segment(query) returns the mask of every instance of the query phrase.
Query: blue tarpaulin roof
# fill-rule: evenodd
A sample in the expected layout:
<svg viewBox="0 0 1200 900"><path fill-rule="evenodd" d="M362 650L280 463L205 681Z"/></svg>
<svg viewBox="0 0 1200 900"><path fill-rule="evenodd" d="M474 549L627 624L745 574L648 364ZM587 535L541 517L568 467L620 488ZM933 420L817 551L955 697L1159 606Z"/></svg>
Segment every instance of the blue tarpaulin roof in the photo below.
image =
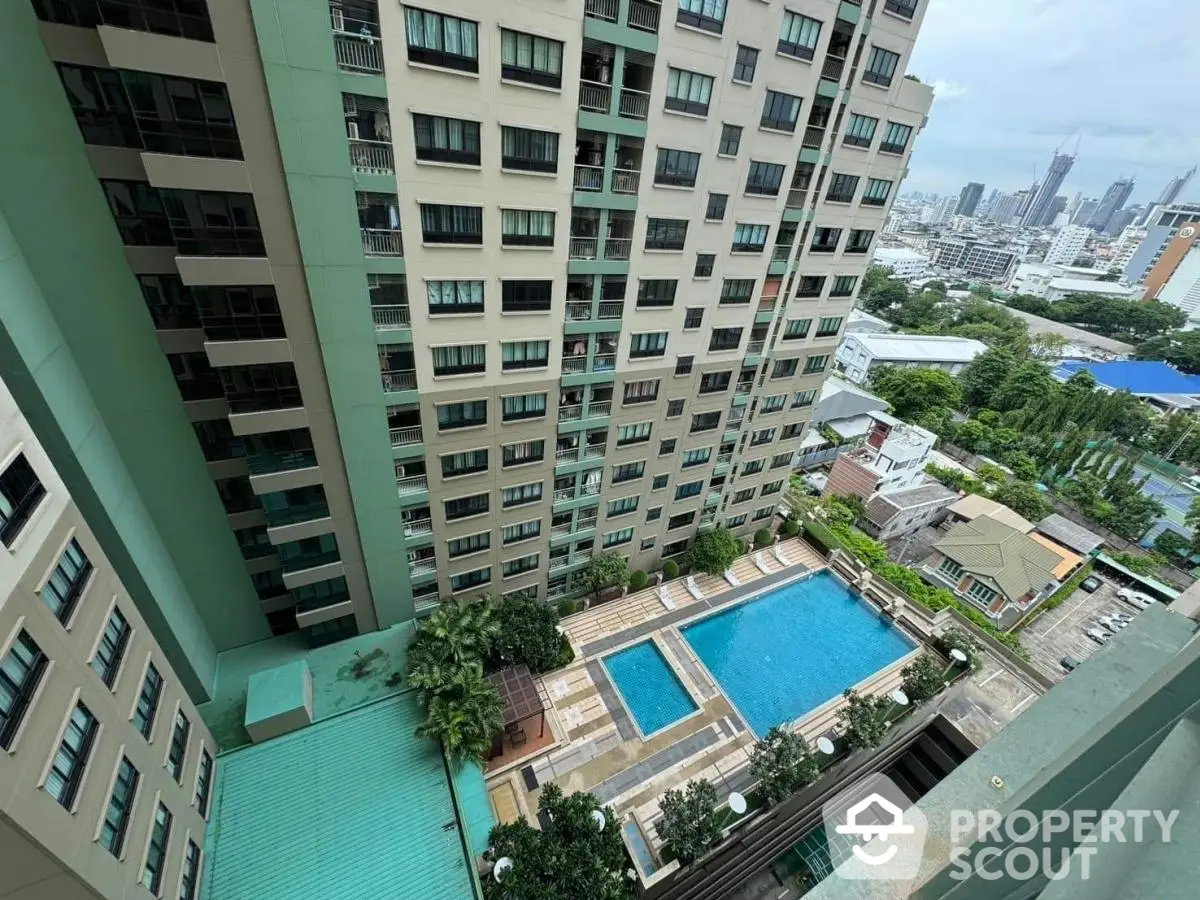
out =
<svg viewBox="0 0 1200 900"><path fill-rule="evenodd" d="M1087 370L1094 376L1098 384L1113 390L1126 390L1137 396L1158 395L1177 395L1200 396L1200 377L1187 375L1160 361L1144 361L1125 360L1108 362L1065 361L1055 369L1055 375L1064 380L1079 370Z"/></svg>

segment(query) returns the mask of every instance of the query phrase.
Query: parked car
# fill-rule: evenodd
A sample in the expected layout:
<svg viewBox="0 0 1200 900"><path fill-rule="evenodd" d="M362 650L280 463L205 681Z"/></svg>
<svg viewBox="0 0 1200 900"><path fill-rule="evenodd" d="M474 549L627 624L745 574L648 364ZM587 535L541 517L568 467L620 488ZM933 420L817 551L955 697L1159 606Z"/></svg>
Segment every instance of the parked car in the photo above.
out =
<svg viewBox="0 0 1200 900"><path fill-rule="evenodd" d="M1068 655L1060 659L1060 665L1068 672L1072 672L1081 663L1073 657Z"/></svg>
<svg viewBox="0 0 1200 900"><path fill-rule="evenodd" d="M1107 643L1109 636L1099 629L1094 627L1093 627L1086 630L1085 634L1097 643L1102 645Z"/></svg>
<svg viewBox="0 0 1200 900"><path fill-rule="evenodd" d="M1145 609L1157 602L1147 595L1129 588L1123 588L1117 591L1117 596L1121 599L1140 609Z"/></svg>
<svg viewBox="0 0 1200 900"><path fill-rule="evenodd" d="M1089 593L1095 592L1103 583L1097 576L1090 576L1081 583L1080 587L1085 591Z"/></svg>
<svg viewBox="0 0 1200 900"><path fill-rule="evenodd" d="M1099 622L1103 625L1110 631L1114 633L1118 630L1127 627L1128 622L1117 617L1111 615L1109 616L1103 616L1099 618Z"/></svg>

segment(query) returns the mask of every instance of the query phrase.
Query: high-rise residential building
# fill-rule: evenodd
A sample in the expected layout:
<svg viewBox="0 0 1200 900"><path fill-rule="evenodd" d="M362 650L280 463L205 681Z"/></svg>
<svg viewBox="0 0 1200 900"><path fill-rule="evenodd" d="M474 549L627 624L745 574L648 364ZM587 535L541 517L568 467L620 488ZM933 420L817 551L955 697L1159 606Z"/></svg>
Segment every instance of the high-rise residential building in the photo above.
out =
<svg viewBox="0 0 1200 900"><path fill-rule="evenodd" d="M1036 181L1030 188L1017 192L1016 196L1018 200L1016 214L1019 218L1024 216L1038 190L1038 184Z"/></svg>
<svg viewBox="0 0 1200 900"><path fill-rule="evenodd" d="M1146 229L1131 226L1124 229L1119 236L1111 245L1111 255L1107 264L1109 270L1118 270L1123 272L1128 265L1134 253L1145 239L1147 235Z"/></svg>
<svg viewBox="0 0 1200 900"><path fill-rule="evenodd" d="M749 532L776 506L762 491L792 459L933 93L903 73L924 8L897 2L873 19L861 4L811 0L802 14L775 3L741 7L727 19L725 2L598 2L568 9L537 3L447 9L360 0L192 3L33 0L10 9L0 44L12 72L0 95L9 118L26 124L3 139L12 163L0 179L0 214L12 238L1 350L18 400L172 665L199 701L212 683L215 653L299 628L312 645L406 621L439 598L491 591L554 598L580 592L579 574L594 554L613 549L644 570L686 550L698 530L720 523ZM760 475L742 472L743 460L768 459Z"/></svg>
<svg viewBox="0 0 1200 900"><path fill-rule="evenodd" d="M1061 229L1051 243L1043 260L1044 264L1051 264L1072 265L1077 256L1082 252L1092 234L1091 230L1082 226L1068 225Z"/></svg>
<svg viewBox="0 0 1200 900"><path fill-rule="evenodd" d="M1092 217L1087 223L1089 227L1098 232L1103 232L1107 231L1112 220L1119 210L1123 208L1134 188L1134 179L1120 179L1112 183L1105 193ZM1112 233L1119 233L1118 230Z"/></svg>
<svg viewBox="0 0 1200 900"><path fill-rule="evenodd" d="M1075 156L1056 152L1045 175L1022 216L1021 222L1022 226L1037 227L1044 226L1052 221L1051 209L1063 181L1073 166Z"/></svg>
<svg viewBox="0 0 1200 900"><path fill-rule="evenodd" d="M1014 194L1000 193L989 206L985 218L1002 225L1011 223L1017 215L1017 211L1023 199L1022 194L1019 192Z"/></svg>
<svg viewBox="0 0 1200 900"><path fill-rule="evenodd" d="M1078 207L1071 216L1069 224L1086 226L1099 207L1099 199L1089 198L1081 201Z"/></svg>
<svg viewBox="0 0 1200 900"><path fill-rule="evenodd" d="M974 238L936 240L930 244L933 267L951 270L958 270L968 274L990 279L1001 279L1007 277L1019 255L1016 251L981 242Z"/></svg>
<svg viewBox="0 0 1200 900"><path fill-rule="evenodd" d="M1138 224L1142 226L1146 225L1153 215L1156 208L1162 206L1169 206L1175 203L1196 172L1196 166L1180 176L1175 176L1170 180L1157 200L1149 204Z"/></svg>
<svg viewBox="0 0 1200 900"><path fill-rule="evenodd" d="M945 196L926 208L921 221L926 224L937 225L945 224L952 216L959 200L954 196Z"/></svg>
<svg viewBox="0 0 1200 900"><path fill-rule="evenodd" d="M1054 197L1047 211L1045 225L1051 226L1060 224L1059 219L1062 216L1061 224L1065 224L1066 216L1065 212L1068 202L1067 198L1063 195L1059 195Z"/></svg>
<svg viewBox="0 0 1200 900"><path fill-rule="evenodd" d="M1178 203L1157 208L1144 228L1145 237L1130 256L1122 278L1131 283L1139 283L1146 280L1151 270L1159 260L1170 243L1185 228L1200 228L1200 204L1190 203Z"/></svg>
<svg viewBox="0 0 1200 900"><path fill-rule="evenodd" d="M969 217L974 217L986 186L982 183L970 182L964 187L960 193L954 214Z"/></svg>

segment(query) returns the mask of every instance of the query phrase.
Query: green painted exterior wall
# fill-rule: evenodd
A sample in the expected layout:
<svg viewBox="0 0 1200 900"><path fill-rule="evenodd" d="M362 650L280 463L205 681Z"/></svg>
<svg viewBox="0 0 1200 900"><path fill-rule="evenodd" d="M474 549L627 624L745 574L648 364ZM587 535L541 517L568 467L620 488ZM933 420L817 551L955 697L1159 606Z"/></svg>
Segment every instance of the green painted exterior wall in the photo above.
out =
<svg viewBox="0 0 1200 900"><path fill-rule="evenodd" d="M380 96L383 78L349 76L336 68L327 0L250 0L309 291L373 599L381 629L413 617L414 609L387 423L386 405L377 362L377 341L371 316L367 283L367 271L404 271L400 260L368 269L360 238L355 192L357 179L351 169L342 102L342 91ZM396 193L394 178L382 183L375 176L371 189Z"/></svg>
<svg viewBox="0 0 1200 900"><path fill-rule="evenodd" d="M0 108L7 122L22 124L0 132L0 371L139 610L193 699L201 703L212 689L217 651L264 639L270 632L154 329L53 65L47 58L30 4L16 4L0 29L0 56L5 62L5 76L0 82Z"/></svg>

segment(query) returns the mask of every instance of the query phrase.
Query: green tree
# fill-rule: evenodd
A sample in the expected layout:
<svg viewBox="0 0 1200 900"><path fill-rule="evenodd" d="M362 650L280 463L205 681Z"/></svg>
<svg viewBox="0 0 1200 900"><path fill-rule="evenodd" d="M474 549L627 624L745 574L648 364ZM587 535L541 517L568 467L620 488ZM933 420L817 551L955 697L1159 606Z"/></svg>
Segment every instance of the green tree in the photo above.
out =
<svg viewBox="0 0 1200 900"><path fill-rule="evenodd" d="M1139 553L1120 551L1114 551L1109 555L1113 560L1136 574L1144 576L1153 575L1157 568L1157 564L1150 556Z"/></svg>
<svg viewBox="0 0 1200 900"><path fill-rule="evenodd" d="M1200 331L1177 331L1151 338L1136 346L1135 358L1146 360L1162 360L1189 374L1200 374Z"/></svg>
<svg viewBox="0 0 1200 900"><path fill-rule="evenodd" d="M937 326L941 319L939 309L945 295L940 295L927 290L920 293L910 295L898 306L887 311L890 319L900 326L913 329Z"/></svg>
<svg viewBox="0 0 1200 900"><path fill-rule="evenodd" d="M758 790L768 801L773 803L784 799L816 780L820 773L819 764L803 737L788 729L777 726L768 731L764 738L756 743L752 750L750 768L751 776L758 781Z"/></svg>
<svg viewBox="0 0 1200 900"><path fill-rule="evenodd" d="M773 535L769 528L760 528L754 534L753 538L755 549L762 549L770 545L773 541Z"/></svg>
<svg viewBox="0 0 1200 900"><path fill-rule="evenodd" d="M1175 560L1190 553L1190 542L1186 537L1170 528L1165 528L1155 539L1153 545L1155 550L1161 553L1170 560Z"/></svg>
<svg viewBox="0 0 1200 900"><path fill-rule="evenodd" d="M555 608L533 597L513 596L502 598L496 605L494 618L499 628L493 642L492 656L497 668L526 663L534 673L542 673L568 664L574 656L569 641L557 629L559 618Z"/></svg>
<svg viewBox="0 0 1200 900"><path fill-rule="evenodd" d="M603 592L609 588L626 585L629 577L628 563L624 557L614 551L607 551L593 557L582 573L583 580L596 603L601 601Z"/></svg>
<svg viewBox="0 0 1200 900"><path fill-rule="evenodd" d="M719 577L728 569L740 554L738 543L732 534L725 527L718 527L711 531L698 535L689 554L689 561L693 569L702 572Z"/></svg>
<svg viewBox="0 0 1200 900"><path fill-rule="evenodd" d="M925 411L935 407L959 408L962 400L962 392L958 384L948 373L939 370L918 368L897 368L888 366L878 369L871 378L872 390L892 406L897 416L906 420L918 417Z"/></svg>
<svg viewBox="0 0 1200 900"><path fill-rule="evenodd" d="M721 840L721 830L717 814L718 795L715 788L709 781L701 779L697 781L689 781L683 790L667 790L659 801L662 817L657 826L659 837L669 845L681 863L687 864L703 856Z"/></svg>
<svg viewBox="0 0 1200 900"><path fill-rule="evenodd" d="M1016 365L1010 373L999 386L992 398L994 408L1001 411L1020 409L1035 401L1043 404L1057 393L1057 385L1045 364L1034 360L1027 360Z"/></svg>
<svg viewBox="0 0 1200 900"><path fill-rule="evenodd" d="M890 724L885 718L891 705L890 701L882 697L864 696L851 689L847 689L843 694L846 704L837 711L837 718L842 727L843 738L851 749L868 749L878 746L886 735Z"/></svg>
<svg viewBox="0 0 1200 900"><path fill-rule="evenodd" d="M903 690L913 704L919 704L933 697L941 691L945 685L942 664L928 653L923 653L901 670Z"/></svg>
<svg viewBox="0 0 1200 900"><path fill-rule="evenodd" d="M991 429L976 419L969 419L960 424L954 433L954 443L963 449L975 453L983 453L988 451Z"/></svg>
<svg viewBox="0 0 1200 900"><path fill-rule="evenodd" d="M1189 528L1195 531L1200 531L1200 495L1192 499L1188 512L1185 514L1185 525Z"/></svg>
<svg viewBox="0 0 1200 900"><path fill-rule="evenodd" d="M1052 506L1032 483L1014 480L1010 480L993 491L992 499L1008 507L1031 522L1036 522L1052 513Z"/></svg>
<svg viewBox="0 0 1200 900"><path fill-rule="evenodd" d="M883 313L895 307L901 306L908 299L909 293L905 283L889 278L869 291L866 285L860 295L860 305L867 311L873 313Z"/></svg>
<svg viewBox="0 0 1200 900"><path fill-rule="evenodd" d="M1029 340L1029 352L1032 357L1041 361L1049 361L1058 360L1068 345L1067 339L1055 332L1046 332L1032 335Z"/></svg>
<svg viewBox="0 0 1200 900"><path fill-rule="evenodd" d="M579 792L566 796L555 782L548 782L542 789L538 802L543 828L535 828L523 817L514 822L495 825L488 839L492 859L509 858L514 863L499 881L490 876L481 879L485 900L557 900L561 898L588 898L592 900L621 900L634 897L632 882L624 874L631 865L621 837L620 821L614 812L589 793ZM604 828L598 828L594 815L598 811L604 818Z"/></svg>
<svg viewBox="0 0 1200 900"><path fill-rule="evenodd" d="M482 666L477 662L470 662L458 668L428 702L426 720L416 728L416 736L439 741L448 759L456 768L471 760L486 762L494 739L503 726L503 703L495 687L484 678Z"/></svg>
<svg viewBox="0 0 1200 900"><path fill-rule="evenodd" d="M499 630L494 614L494 599L486 596L477 600L457 599L444 601L427 617L418 623L408 651L408 684L418 689L421 701L426 704L458 669L469 663L480 663L489 657Z"/></svg>
<svg viewBox="0 0 1200 900"><path fill-rule="evenodd" d="M1022 481L1033 482L1037 480L1040 475L1036 461L1025 451L1017 450L1005 454L1002 458L1003 463L1011 469L1015 478Z"/></svg>
<svg viewBox="0 0 1200 900"><path fill-rule="evenodd" d="M1015 368L1017 361L1014 355L1007 349L989 349L974 359L963 371L959 377L965 403L971 408L991 407L994 394Z"/></svg>
<svg viewBox="0 0 1200 900"><path fill-rule="evenodd" d="M1111 517L1099 521L1127 540L1138 541L1165 510L1161 502L1151 497L1136 492L1112 501L1113 509Z"/></svg>

